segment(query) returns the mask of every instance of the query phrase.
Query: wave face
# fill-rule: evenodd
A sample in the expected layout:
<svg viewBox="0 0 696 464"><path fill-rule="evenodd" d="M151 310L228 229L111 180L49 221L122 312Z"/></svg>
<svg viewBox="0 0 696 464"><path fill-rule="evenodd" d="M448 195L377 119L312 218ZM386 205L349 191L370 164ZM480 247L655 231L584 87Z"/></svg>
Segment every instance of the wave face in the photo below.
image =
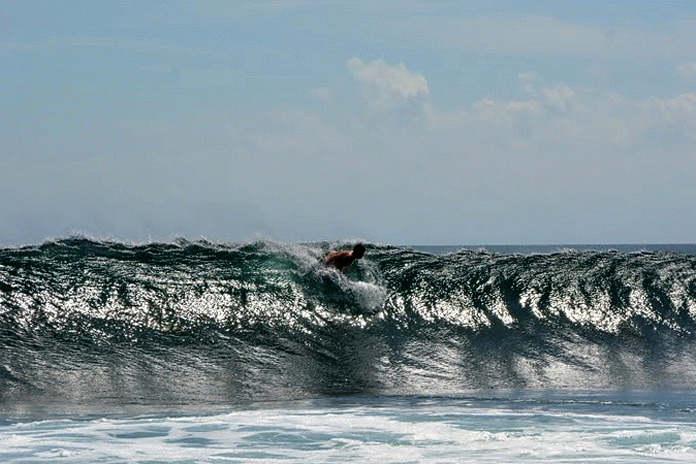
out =
<svg viewBox="0 0 696 464"><path fill-rule="evenodd" d="M572 389L621 388L690 388L696 378L696 256L672 253L629 253L568 250L550 254L518 255L466 250L440 256L398 247L368 245L365 258L352 266L345 276L320 264L321 256L330 249L351 248L351 244L319 243L288 245L266 242L230 245L183 241L137 245L72 238L0 252L0 404L51 400L84 404L96 401L106 404L223 404L357 393L394 394L440 394L485 388Z"/></svg>

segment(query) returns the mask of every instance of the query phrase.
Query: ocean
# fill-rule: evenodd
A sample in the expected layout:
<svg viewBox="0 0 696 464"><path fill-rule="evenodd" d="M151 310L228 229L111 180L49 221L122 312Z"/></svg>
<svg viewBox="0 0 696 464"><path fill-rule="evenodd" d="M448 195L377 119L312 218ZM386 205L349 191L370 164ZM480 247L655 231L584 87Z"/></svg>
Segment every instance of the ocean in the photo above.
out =
<svg viewBox="0 0 696 464"><path fill-rule="evenodd" d="M396 246L366 243L367 254L343 275L320 264L327 251L352 248L353 242L278 243L266 241L232 244L182 240L137 244L72 236L31 246L0 248L0 462L141 463L272 463L631 462L696 462L696 245L628 245L465 247Z"/></svg>

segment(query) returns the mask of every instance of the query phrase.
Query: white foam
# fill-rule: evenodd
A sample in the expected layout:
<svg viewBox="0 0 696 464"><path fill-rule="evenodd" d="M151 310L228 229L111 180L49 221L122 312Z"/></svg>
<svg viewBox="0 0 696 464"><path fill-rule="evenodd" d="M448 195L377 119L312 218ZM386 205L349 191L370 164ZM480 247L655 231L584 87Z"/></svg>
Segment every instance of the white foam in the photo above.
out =
<svg viewBox="0 0 696 464"><path fill-rule="evenodd" d="M381 309L385 301L387 294L386 288L372 283L356 281L346 280L343 286L351 292L359 306L367 313L373 313Z"/></svg>
<svg viewBox="0 0 696 464"><path fill-rule="evenodd" d="M286 408L236 411L203 417L108 419L89 421L49 421L0 425L0 461L9 463L62 461L67 462L170 462L175 461L297 463L352 462L372 463L403 462L435 463L445 462L696 462L696 420L682 417L678 422L667 418L648 420L642 414L601 413L588 406L584 412L575 405L572 411L536 405L514 404L489 401L487 406L459 401L434 400L411 403L387 400L381 404L314 405L310 403Z"/></svg>

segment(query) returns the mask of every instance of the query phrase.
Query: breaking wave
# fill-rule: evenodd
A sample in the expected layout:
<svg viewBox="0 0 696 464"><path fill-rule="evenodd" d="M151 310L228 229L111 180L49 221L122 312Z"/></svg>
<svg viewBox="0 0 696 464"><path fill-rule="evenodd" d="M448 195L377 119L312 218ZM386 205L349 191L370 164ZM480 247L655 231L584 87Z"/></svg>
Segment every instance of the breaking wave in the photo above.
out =
<svg viewBox="0 0 696 464"><path fill-rule="evenodd" d="M365 392L390 393L434 393L486 388L618 388L683 387L693 383L696 322L696 256L658 252L573 251L523 255L464 250L441 255L400 247L367 244L367 255L344 275L319 263L328 249L351 248L349 243L282 244L264 241L244 244L216 244L203 241L133 245L75 237L38 245L0 250L0 402L41 396L70 401L224 403Z"/></svg>

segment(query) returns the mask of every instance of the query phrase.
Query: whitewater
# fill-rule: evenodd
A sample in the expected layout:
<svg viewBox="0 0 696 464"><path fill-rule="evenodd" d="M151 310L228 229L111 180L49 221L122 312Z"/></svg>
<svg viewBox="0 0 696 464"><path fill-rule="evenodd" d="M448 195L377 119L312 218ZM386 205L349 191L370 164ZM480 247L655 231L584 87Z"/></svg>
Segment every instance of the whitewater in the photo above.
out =
<svg viewBox="0 0 696 464"><path fill-rule="evenodd" d="M233 244L181 240L140 244L72 237L30 246L0 249L0 462L13 462L339 462L694 462L696 458L696 245L532 247L405 247L365 243L368 253L344 275L320 263L329 250L352 249L353 242L284 244L267 241Z"/></svg>

